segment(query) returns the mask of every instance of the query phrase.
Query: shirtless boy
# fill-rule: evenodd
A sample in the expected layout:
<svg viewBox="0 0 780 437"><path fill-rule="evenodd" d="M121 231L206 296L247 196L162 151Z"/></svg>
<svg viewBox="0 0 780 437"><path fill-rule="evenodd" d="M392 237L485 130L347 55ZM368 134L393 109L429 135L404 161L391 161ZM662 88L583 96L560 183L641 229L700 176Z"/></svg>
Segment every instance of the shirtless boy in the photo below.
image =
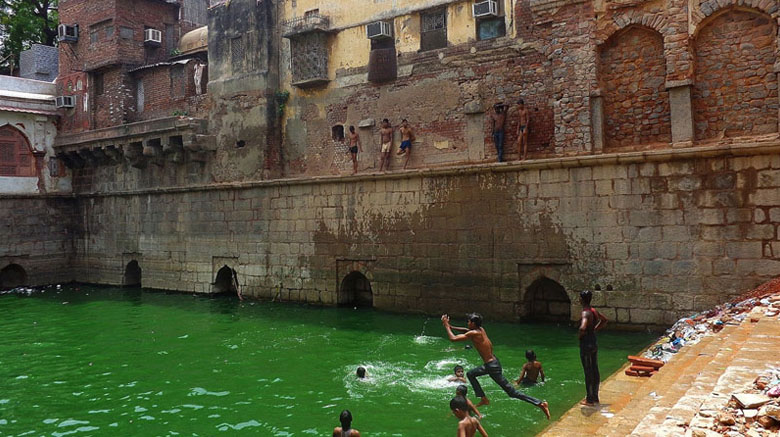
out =
<svg viewBox="0 0 780 437"><path fill-rule="evenodd" d="M488 436L478 419L471 417L468 412L468 407L465 399L461 397L455 397L450 402L450 408L459 421L457 433L457 437L471 437L475 436L477 431L484 437Z"/></svg>
<svg viewBox="0 0 780 437"><path fill-rule="evenodd" d="M525 108L524 100L521 98L518 102L519 107L518 110L518 126L517 130L518 146L518 152L522 149L522 155L521 160L525 160L527 157L528 129L529 129L530 117L529 111Z"/></svg>
<svg viewBox="0 0 780 437"><path fill-rule="evenodd" d="M493 346L482 325L482 316L476 313L467 315L468 328L454 327L450 326L450 317L446 314L442 315L441 320L451 342L471 340L483 360L483 365L468 371L467 376L472 385L476 396L482 399L476 406L486 405L490 403L483 390L477 378L487 374L511 397L529 402L538 407L543 411L549 421L550 417L548 403L529 396L515 389L503 375L501 364L493 352ZM457 335L453 333L453 329L465 333Z"/></svg>
<svg viewBox="0 0 780 437"><path fill-rule="evenodd" d="M351 424L353 419L350 410L343 410L341 413L339 418L341 425L340 427L335 427L332 434L333 437L360 437L360 433L358 430L351 428Z"/></svg>
<svg viewBox="0 0 780 437"><path fill-rule="evenodd" d="M415 136L412 129L409 125L407 120L403 119L401 124L400 131L402 135L402 140L398 154L399 156L406 155L405 163L403 168L406 169L408 164L412 145L413 141L415 141Z"/></svg>
<svg viewBox="0 0 780 437"><path fill-rule="evenodd" d="M515 384L531 385L537 383L539 376L544 383L545 377L541 362L537 361L536 353L532 350L527 350L526 353L527 363L525 363L522 369L521 374L515 382Z"/></svg>
<svg viewBox="0 0 780 437"><path fill-rule="evenodd" d="M598 366L596 332L600 331L607 323L607 318L591 306L592 294L591 290L584 290L580 292L580 300L583 307L578 335L579 339L580 352L581 360L584 372L586 389L586 398L580 403L585 406L594 406L600 402L598 393L600 381L600 376Z"/></svg>
<svg viewBox="0 0 780 437"><path fill-rule="evenodd" d="M390 162L390 153L392 148L393 138L393 129L390 124L389 120L385 118L382 122L382 126L380 130L381 140L381 149L380 166L379 171L388 170Z"/></svg>
<svg viewBox="0 0 780 437"><path fill-rule="evenodd" d="M362 154L362 146L359 135L356 132L354 126L350 126L348 135L349 147L349 152L351 155L353 166L353 174L356 174L358 170L357 155L359 150Z"/></svg>
<svg viewBox="0 0 780 437"><path fill-rule="evenodd" d="M449 377L448 380L450 382L461 382L465 383L467 382L464 376L464 370L462 366L458 365L457 364L454 368L454 375Z"/></svg>

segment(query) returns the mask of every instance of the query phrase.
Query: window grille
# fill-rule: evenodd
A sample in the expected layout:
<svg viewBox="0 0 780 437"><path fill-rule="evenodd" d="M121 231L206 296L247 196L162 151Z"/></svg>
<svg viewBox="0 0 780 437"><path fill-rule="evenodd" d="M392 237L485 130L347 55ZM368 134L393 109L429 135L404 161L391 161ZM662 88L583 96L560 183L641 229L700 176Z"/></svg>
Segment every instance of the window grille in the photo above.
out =
<svg viewBox="0 0 780 437"><path fill-rule="evenodd" d="M443 48L447 47L446 9L439 10L421 14L421 51Z"/></svg>

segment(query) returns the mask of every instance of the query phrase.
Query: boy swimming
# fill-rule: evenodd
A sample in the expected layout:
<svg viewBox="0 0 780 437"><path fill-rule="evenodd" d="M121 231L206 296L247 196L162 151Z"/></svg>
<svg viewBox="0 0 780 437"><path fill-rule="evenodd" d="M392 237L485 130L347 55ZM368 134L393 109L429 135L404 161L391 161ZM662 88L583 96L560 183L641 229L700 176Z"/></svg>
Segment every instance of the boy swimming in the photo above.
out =
<svg viewBox="0 0 780 437"><path fill-rule="evenodd" d="M467 381L465 377L464 376L464 370L462 366L458 365L457 364L454 368L454 375L449 377L448 380L450 382L458 382L467 383Z"/></svg>
<svg viewBox="0 0 780 437"><path fill-rule="evenodd" d="M528 362L524 364L520 376L515 382L515 384L531 385L537 383L538 377L541 376L541 381L544 382L545 378L541 362L537 361L535 352L532 350L526 350L526 357Z"/></svg>
<svg viewBox="0 0 780 437"><path fill-rule="evenodd" d="M456 389L456 397L460 397L464 399L468 405L469 411L473 412L480 420L483 417L476 407L467 397L468 389L466 385L460 384Z"/></svg>
<svg viewBox="0 0 780 437"><path fill-rule="evenodd" d="M471 417L468 413L468 406L464 398L456 397L450 401L450 407L453 413L459 420L457 434L458 437L471 437L475 436L477 431L484 437L488 437L488 435L477 418Z"/></svg>

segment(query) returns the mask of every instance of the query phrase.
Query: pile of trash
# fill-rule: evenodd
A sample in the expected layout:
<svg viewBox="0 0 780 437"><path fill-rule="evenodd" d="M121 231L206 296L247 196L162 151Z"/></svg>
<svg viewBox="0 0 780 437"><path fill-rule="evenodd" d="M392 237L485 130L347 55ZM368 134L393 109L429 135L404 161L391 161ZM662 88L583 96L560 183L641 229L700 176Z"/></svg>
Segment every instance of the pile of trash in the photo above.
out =
<svg viewBox="0 0 780 437"><path fill-rule="evenodd" d="M52 285L41 287L30 287L22 286L6 290L0 290L0 295L12 294L20 296L30 296L37 293L45 293L46 290L54 288L58 291L62 289L61 285L57 284L58 285Z"/></svg>
<svg viewBox="0 0 780 437"><path fill-rule="evenodd" d="M777 436L780 431L780 368L771 368L757 377L750 385L732 394L727 404L718 411L701 409L690 423L691 435L695 437L725 436L745 436L754 437Z"/></svg>
<svg viewBox="0 0 780 437"><path fill-rule="evenodd" d="M738 325L748 318L751 311L758 306L765 307L765 317L776 317L780 312L780 277L764 284L748 293L708 311L699 313L680 319L652 346L643 354L645 358L667 362L683 347L698 343L704 337L720 331L725 325ZM758 318L750 321L757 322Z"/></svg>

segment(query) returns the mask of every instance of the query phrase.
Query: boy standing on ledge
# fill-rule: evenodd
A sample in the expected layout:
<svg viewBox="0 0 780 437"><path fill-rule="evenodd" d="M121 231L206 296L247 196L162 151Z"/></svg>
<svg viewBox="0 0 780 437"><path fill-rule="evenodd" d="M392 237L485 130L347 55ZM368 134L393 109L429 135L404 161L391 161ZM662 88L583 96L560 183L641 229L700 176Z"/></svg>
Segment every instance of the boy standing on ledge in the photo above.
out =
<svg viewBox="0 0 780 437"><path fill-rule="evenodd" d="M541 409L549 421L550 415L547 401L541 401L525 394L515 389L503 375L501 364L493 352L493 346L482 325L482 316L477 313L472 313L467 316L468 328L454 327L450 326L450 320L447 314L442 315L441 320L451 342L471 340L483 360L484 364L468 372L467 376L472 385L476 396L482 399L476 406L486 405L490 403L476 377L488 374L510 397L531 403ZM457 335L453 334L453 329L465 333Z"/></svg>

